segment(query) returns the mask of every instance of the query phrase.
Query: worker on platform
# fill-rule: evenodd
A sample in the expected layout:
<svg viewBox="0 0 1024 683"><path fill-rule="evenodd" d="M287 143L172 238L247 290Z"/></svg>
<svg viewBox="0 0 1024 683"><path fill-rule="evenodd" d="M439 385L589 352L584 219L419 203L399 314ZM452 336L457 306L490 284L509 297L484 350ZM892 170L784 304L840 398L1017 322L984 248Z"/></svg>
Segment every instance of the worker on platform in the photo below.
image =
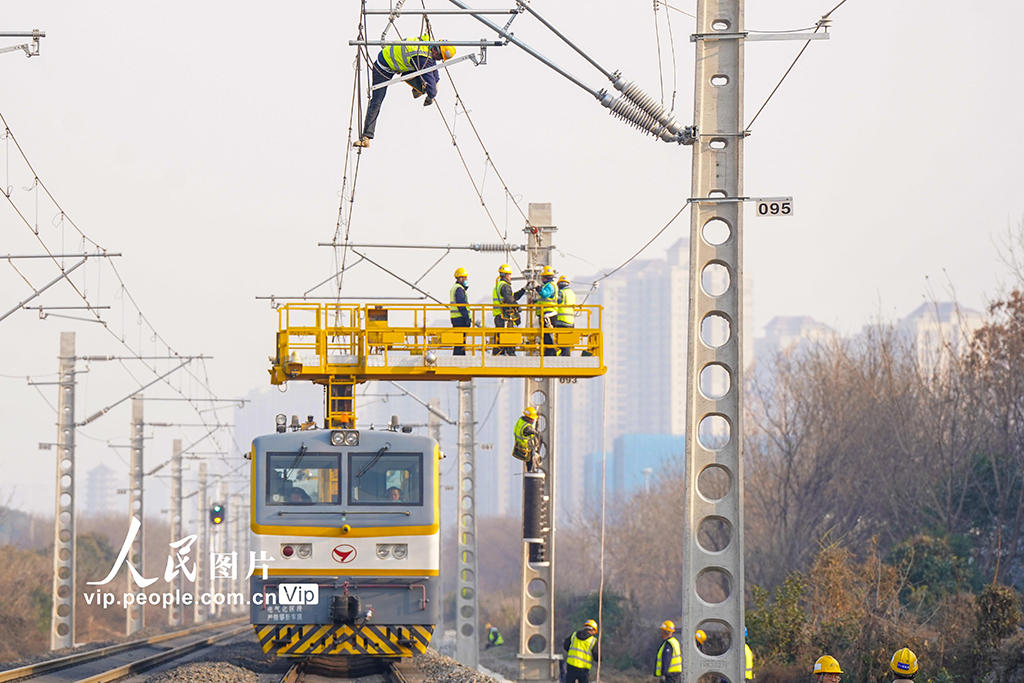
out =
<svg viewBox="0 0 1024 683"><path fill-rule="evenodd" d="M914 652L905 647L893 653L890 664L890 669L894 673L895 677L894 683L906 683L914 679L918 670L918 660Z"/></svg>
<svg viewBox="0 0 1024 683"><path fill-rule="evenodd" d="M511 284L512 270L508 263L499 266L498 275L492 294L494 322L496 328L505 328L516 327L521 323L520 308L516 304L526 292L526 287L514 292ZM516 355L514 347L504 347L496 346L493 351L493 355L505 355L512 356Z"/></svg>
<svg viewBox="0 0 1024 683"><path fill-rule="evenodd" d="M588 683L590 671L593 665L599 658L597 635L598 630L597 623L592 619L586 621L582 628L572 633L563 641L563 649L567 652L566 663L566 674L565 683Z"/></svg>
<svg viewBox="0 0 1024 683"><path fill-rule="evenodd" d="M682 656L680 643L674 635L675 627L673 621L667 620L661 625L661 634L663 641L658 651L657 656L654 676L660 679L660 683L679 683L681 679L682 665Z"/></svg>
<svg viewBox="0 0 1024 683"><path fill-rule="evenodd" d="M557 313L553 323L554 327L559 328L573 328L575 321L575 315L576 293L571 289L569 279L564 276L560 276L557 282ZM560 347L558 355L563 356L571 356L571 347Z"/></svg>
<svg viewBox="0 0 1024 683"><path fill-rule="evenodd" d="M492 647L504 645L504 640L498 628L487 622L485 629L487 632L487 643L485 647L485 650Z"/></svg>
<svg viewBox="0 0 1024 683"><path fill-rule="evenodd" d="M538 433L534 426L538 414L534 407L528 406L514 426L514 442L513 457L525 461L528 472L533 472L536 465L534 454L536 440Z"/></svg>
<svg viewBox="0 0 1024 683"><path fill-rule="evenodd" d="M421 42L430 40L429 34L405 40L401 44L383 47L372 67L372 82L374 86L388 82L395 74L404 75L425 69L435 65L438 60L447 61L455 55L456 50L454 46L444 44L436 45L428 45ZM360 139L352 144L357 147L368 147L374 136L376 120L389 87L382 87L372 91ZM412 96L417 98L425 94L424 107L432 104L437 94L438 72L433 71L408 80L413 89Z"/></svg>
<svg viewBox="0 0 1024 683"><path fill-rule="evenodd" d="M749 637L747 628L745 626L744 633L745 663L745 679L751 682L754 678L753 669L753 653L750 647L746 642L747 638Z"/></svg>
<svg viewBox="0 0 1024 683"><path fill-rule="evenodd" d="M469 286L468 281L468 271L460 266L454 273L455 281L450 291L450 314L452 327L459 328L467 328L472 327L472 321L468 303L467 291ZM465 356L465 346L453 346L453 356Z"/></svg>
<svg viewBox="0 0 1024 683"><path fill-rule="evenodd" d="M541 318L541 326L545 328L553 328L558 314L558 290L555 281L555 270L549 266L543 266L541 278L542 284L538 292L537 302ZM543 338L545 356L554 356L558 354L558 350L554 345L554 339L552 333L544 333Z"/></svg>
<svg viewBox="0 0 1024 683"><path fill-rule="evenodd" d="M814 663L813 672L817 679L817 683L839 683L843 672L838 661L833 657L829 655L823 655Z"/></svg>

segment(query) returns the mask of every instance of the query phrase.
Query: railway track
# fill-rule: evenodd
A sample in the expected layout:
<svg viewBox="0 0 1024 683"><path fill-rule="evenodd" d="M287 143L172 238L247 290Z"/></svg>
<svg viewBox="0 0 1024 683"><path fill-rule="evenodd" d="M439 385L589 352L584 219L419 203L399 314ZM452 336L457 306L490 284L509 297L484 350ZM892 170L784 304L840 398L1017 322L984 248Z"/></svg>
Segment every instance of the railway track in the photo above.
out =
<svg viewBox="0 0 1024 683"><path fill-rule="evenodd" d="M44 661L23 667L0 672L0 683L30 679L45 683L107 683L185 656L197 650L252 630L247 617L193 628Z"/></svg>
<svg viewBox="0 0 1024 683"><path fill-rule="evenodd" d="M346 658L312 658L294 663L282 677L279 683L356 683L421 683L423 679L418 670L405 660L398 661L367 657L350 657Z"/></svg>

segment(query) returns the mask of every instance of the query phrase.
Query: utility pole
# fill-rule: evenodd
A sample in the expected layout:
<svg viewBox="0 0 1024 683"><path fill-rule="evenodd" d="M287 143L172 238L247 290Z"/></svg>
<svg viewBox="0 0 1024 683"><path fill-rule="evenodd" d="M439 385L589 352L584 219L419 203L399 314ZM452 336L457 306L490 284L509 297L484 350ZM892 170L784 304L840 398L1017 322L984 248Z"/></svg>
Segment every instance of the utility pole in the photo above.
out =
<svg viewBox="0 0 1024 683"><path fill-rule="evenodd" d="M60 339L58 397L58 423L56 470L56 500L53 587L50 648L55 650L73 647L75 634L75 557L76 551L74 462L75 458L75 332L61 332Z"/></svg>
<svg viewBox="0 0 1024 683"><path fill-rule="evenodd" d="M204 623L207 618L207 610L201 599L207 585L206 577L208 573L207 563L209 558L208 525L209 511L207 497L207 465L204 461L199 466L197 504L198 511L197 522L197 542L196 575L194 585L194 624Z"/></svg>
<svg viewBox="0 0 1024 683"><path fill-rule="evenodd" d="M231 593L243 593L242 567L244 567L247 557L242 532L244 526L242 501L240 495L236 494L231 496L230 507L229 505L232 534L233 538L230 550L236 553L235 574L231 583ZM241 602L231 606L231 612L235 614L242 613L244 606Z"/></svg>
<svg viewBox="0 0 1024 683"><path fill-rule="evenodd" d="M477 589L477 551L475 439L475 396L473 380L458 382L459 401L458 436L458 492L459 504L457 529L458 533L456 643L456 661L475 670L479 665L479 638L477 633L479 624Z"/></svg>
<svg viewBox="0 0 1024 683"><path fill-rule="evenodd" d="M171 478L171 542L176 542L182 538L182 443L180 439L174 439L172 443ZM183 622L183 615L181 605L175 602L168 611L169 626L181 626ZM171 592L178 596L184 592L184 573L179 570L173 579L170 588Z"/></svg>
<svg viewBox="0 0 1024 683"><path fill-rule="evenodd" d="M132 421L131 426L132 440L130 465L129 509L130 517L139 520L139 528L130 548L128 561L137 571L139 576L143 576L143 543L144 535L143 476L144 419L143 408L144 404L142 395L132 396ZM144 627L144 606L138 603L143 591L133 579L132 572L128 572L127 581L127 592L135 597L131 608L126 611L126 635L132 635Z"/></svg>
<svg viewBox="0 0 1024 683"><path fill-rule="evenodd" d="M550 378L526 378L525 403L537 409L538 417L534 427L540 436L542 461L538 469L541 476L540 501L528 498L524 482L524 516L538 514L541 520L541 542L523 543L521 593L519 668L521 681L558 681L560 656L555 652L554 615L554 531L550 511L554 509L556 492L554 453L555 397ZM551 225L551 204L530 203L529 208L529 224L525 229L528 239L528 274L534 278L544 266L551 265L552 236L557 229ZM531 504L539 507L535 510L526 510ZM535 295L531 294L530 304L535 302Z"/></svg>
<svg viewBox="0 0 1024 683"><path fill-rule="evenodd" d="M697 13L694 110L699 139L693 150L691 200L687 413L686 418L686 499L684 514L683 614L681 632L684 683L695 683L706 674L732 681L744 680L744 594L741 429L742 405L742 222L744 121L743 114L744 0L698 0ZM703 270L713 263L726 267L730 283L724 292L716 297L702 288ZM725 626L725 651L701 652L694 643L697 628L720 633ZM706 524L730 537L725 549L701 547L699 532ZM729 388L709 396L700 391L703 379Z"/></svg>

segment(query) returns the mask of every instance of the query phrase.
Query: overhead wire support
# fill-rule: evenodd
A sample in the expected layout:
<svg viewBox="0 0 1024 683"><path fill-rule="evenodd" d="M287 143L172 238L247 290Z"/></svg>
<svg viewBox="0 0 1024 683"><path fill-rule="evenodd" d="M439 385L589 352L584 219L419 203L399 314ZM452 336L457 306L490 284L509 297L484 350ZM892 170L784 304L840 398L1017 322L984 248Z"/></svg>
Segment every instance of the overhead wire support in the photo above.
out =
<svg viewBox="0 0 1024 683"><path fill-rule="evenodd" d="M526 251L526 245L507 244L472 244L467 246L445 245L384 244L350 243L346 245L331 242L329 243L318 243L318 246L327 247L340 247L345 246L359 248L385 248L439 250L467 250L483 252Z"/></svg>

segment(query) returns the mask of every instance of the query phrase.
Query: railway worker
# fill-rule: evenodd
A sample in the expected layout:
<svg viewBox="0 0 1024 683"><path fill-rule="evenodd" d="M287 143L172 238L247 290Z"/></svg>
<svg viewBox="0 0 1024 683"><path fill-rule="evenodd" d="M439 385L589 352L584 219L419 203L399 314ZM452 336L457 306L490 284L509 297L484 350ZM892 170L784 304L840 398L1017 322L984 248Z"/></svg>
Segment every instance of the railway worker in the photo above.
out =
<svg viewBox="0 0 1024 683"><path fill-rule="evenodd" d="M660 679L661 683L679 683L681 679L682 665L681 645L674 635L675 627L673 621L667 620L661 626L661 634L663 641L658 651L657 656L654 676Z"/></svg>
<svg viewBox="0 0 1024 683"><path fill-rule="evenodd" d="M914 679L918 670L918 660L915 654L909 648L905 647L893 653L890 663L890 668L895 677L894 683L906 683Z"/></svg>
<svg viewBox="0 0 1024 683"><path fill-rule="evenodd" d="M513 453L513 457L525 461L528 471L533 472L535 464L533 456L533 441L537 434L534 425L537 418L537 410L530 405L524 410L523 414L517 421L514 427L514 437L515 441Z"/></svg>
<svg viewBox="0 0 1024 683"><path fill-rule="evenodd" d="M402 501L402 493L400 489L396 486L389 487L386 492L387 500L393 502L398 502Z"/></svg>
<svg viewBox="0 0 1024 683"><path fill-rule="evenodd" d="M752 681L754 677L753 670L753 653L750 647L746 642L748 635L748 631L745 626L744 633L745 663L745 680Z"/></svg>
<svg viewBox="0 0 1024 683"><path fill-rule="evenodd" d="M468 281L468 271L460 266L454 273L455 281L450 291L450 314L452 327L459 328L466 328L473 327L468 303L467 291L469 286ZM453 356L465 356L465 346L453 346Z"/></svg>
<svg viewBox="0 0 1024 683"><path fill-rule="evenodd" d="M516 327L521 323L520 309L516 304L526 292L526 287L514 292L511 284L512 270L508 264L504 264L499 267L498 274L492 294L494 322L496 328L507 328ZM493 355L501 355L516 356L515 350L512 346L503 348L496 345L493 351Z"/></svg>
<svg viewBox="0 0 1024 683"><path fill-rule="evenodd" d="M704 646L706 642L707 638L706 632L699 628L695 633L696 646L699 651L704 652Z"/></svg>
<svg viewBox="0 0 1024 683"><path fill-rule="evenodd" d="M586 621L583 627L566 638L563 643L563 649L568 653L566 659L566 674L565 683L588 683L589 673L595 661L599 659L599 653L597 637L598 628L596 622L592 619Z"/></svg>
<svg viewBox="0 0 1024 683"><path fill-rule="evenodd" d="M485 647L485 650L492 647L504 645L504 640L498 629L488 622L485 627L487 631L487 639L488 641Z"/></svg>
<svg viewBox="0 0 1024 683"><path fill-rule="evenodd" d="M813 669L813 673L817 678L817 683L839 683L843 672L838 661L833 657L829 655L822 655L814 664Z"/></svg>
<svg viewBox="0 0 1024 683"><path fill-rule="evenodd" d="M571 289L569 279L562 275L557 282L557 302L556 315L553 322L553 326L557 328L573 328L575 321L575 315L576 293ZM560 347L558 355L564 356L571 356L571 347Z"/></svg>
<svg viewBox="0 0 1024 683"><path fill-rule="evenodd" d="M388 82L395 74L403 75L434 66L438 60L449 61L456 53L455 47L450 45L425 45L420 42L430 40L429 34L405 40L400 45L385 46L379 53L372 69L372 82L374 86ZM367 148L374 137L376 121L388 87L382 87L373 91L369 102L361 136L353 146ZM425 94L424 107L432 104L437 94L438 72L434 71L419 76L409 81L413 89L413 97L417 98Z"/></svg>
<svg viewBox="0 0 1024 683"><path fill-rule="evenodd" d="M549 266L544 266L541 275L542 285L539 290L537 303L539 304L542 327L552 328L558 313L557 303L558 297L558 290L555 281L555 270ZM550 332L543 335L545 357L558 355L558 350L554 345L554 338Z"/></svg>

